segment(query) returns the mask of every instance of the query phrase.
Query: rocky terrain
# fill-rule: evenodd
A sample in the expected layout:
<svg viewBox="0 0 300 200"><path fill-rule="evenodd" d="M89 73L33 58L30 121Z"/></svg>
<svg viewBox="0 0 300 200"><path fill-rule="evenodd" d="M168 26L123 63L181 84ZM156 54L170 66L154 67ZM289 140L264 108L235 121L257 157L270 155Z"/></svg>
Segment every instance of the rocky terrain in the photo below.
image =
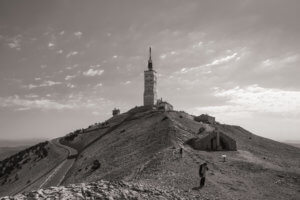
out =
<svg viewBox="0 0 300 200"><path fill-rule="evenodd" d="M17 195L15 199L37 198L41 199L63 197L67 199L101 198L116 199L226 199L299 199L300 191L300 149L292 146L261 137L247 131L241 127L221 124L211 124L195 121L194 117L184 112L146 110L141 107L137 107L127 112L85 129L73 132L60 139L60 143L76 149L78 153L71 167L64 176L62 183L63 186L38 189L40 187L30 187L38 190ZM193 149L185 143L190 139L197 137L204 132L210 132L216 130L220 131L237 141L237 151L201 151ZM198 189L199 183L198 171L199 165L206 161L209 168L206 185L203 189ZM222 154L228 156L225 163L222 159ZM179 154L179 148L183 148L183 156ZM2 189L2 196L7 195ZM60 156L66 155L62 151Z"/></svg>
<svg viewBox="0 0 300 200"><path fill-rule="evenodd" d="M177 191L160 189L153 187L145 185L125 182L123 181L116 181L112 182L104 181L100 181L98 182L84 183L76 185L63 186L57 187L53 187L46 189L40 189L35 191L27 192L17 195L13 197L5 197L0 200L9 200L13 199L17 200L34 199L98 199L148 199L182 199L176 192Z"/></svg>

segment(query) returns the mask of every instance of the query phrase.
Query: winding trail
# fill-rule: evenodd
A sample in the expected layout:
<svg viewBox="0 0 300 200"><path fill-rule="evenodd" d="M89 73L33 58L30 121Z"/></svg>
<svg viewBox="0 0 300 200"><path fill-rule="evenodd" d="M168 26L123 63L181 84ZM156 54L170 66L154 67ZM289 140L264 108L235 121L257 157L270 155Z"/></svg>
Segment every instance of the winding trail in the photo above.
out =
<svg viewBox="0 0 300 200"><path fill-rule="evenodd" d="M55 139L51 141L53 142L52 143L60 148L63 148L67 150L68 152L68 157L61 163L48 174L46 179L43 181L39 187L40 188L44 188L52 186L58 186L61 184L67 173L73 165L75 161L77 154L77 150L65 145L62 145L59 141L59 139Z"/></svg>
<svg viewBox="0 0 300 200"><path fill-rule="evenodd" d="M75 161L77 154L77 150L65 145L63 145L59 142L59 138L49 141L52 144L58 147L58 148L62 148L66 150L68 152L68 156L59 164L51 169L35 180L28 184L24 187L13 193L10 195L15 195L19 193L23 192L27 190L31 190L35 188L43 188L51 186L58 186L61 184L67 173L73 165Z"/></svg>

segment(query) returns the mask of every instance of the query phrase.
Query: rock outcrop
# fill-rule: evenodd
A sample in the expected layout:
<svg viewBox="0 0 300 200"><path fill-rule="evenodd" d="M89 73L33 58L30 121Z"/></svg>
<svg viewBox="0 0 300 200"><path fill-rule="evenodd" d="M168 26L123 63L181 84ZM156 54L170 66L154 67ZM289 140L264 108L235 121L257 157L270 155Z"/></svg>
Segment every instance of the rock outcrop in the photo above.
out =
<svg viewBox="0 0 300 200"><path fill-rule="evenodd" d="M7 196L0 199L3 200L12 200L10 199L18 200L37 199L41 200L46 199L109 199L107 200L113 199L117 200L120 199L124 200L129 199L182 199L179 195L174 192L143 185L142 184L132 183L121 181L116 181L110 182L101 180L101 181L84 184L72 184L68 186L52 187L45 189L41 189L16 195L12 197Z"/></svg>

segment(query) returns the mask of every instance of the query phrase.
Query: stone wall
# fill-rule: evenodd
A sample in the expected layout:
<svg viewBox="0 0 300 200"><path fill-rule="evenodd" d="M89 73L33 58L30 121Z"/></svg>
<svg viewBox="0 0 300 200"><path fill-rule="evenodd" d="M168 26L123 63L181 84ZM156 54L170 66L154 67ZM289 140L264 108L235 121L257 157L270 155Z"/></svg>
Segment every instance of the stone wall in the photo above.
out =
<svg viewBox="0 0 300 200"><path fill-rule="evenodd" d="M200 150L214 151L219 150L231 150L236 151L237 149L236 141L230 137L221 132L218 132L214 131L209 133L204 133L202 136L188 140L187 143L195 149Z"/></svg>

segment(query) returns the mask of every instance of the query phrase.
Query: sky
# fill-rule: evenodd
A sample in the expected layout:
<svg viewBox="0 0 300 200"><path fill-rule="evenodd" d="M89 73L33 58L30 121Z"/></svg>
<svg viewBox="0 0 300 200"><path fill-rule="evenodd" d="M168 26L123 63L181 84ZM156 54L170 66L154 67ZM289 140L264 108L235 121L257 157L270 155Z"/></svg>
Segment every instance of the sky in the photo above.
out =
<svg viewBox="0 0 300 200"><path fill-rule="evenodd" d="M115 106L124 112L143 103L143 72L147 69L148 49L151 45L153 66L158 73L158 96L171 103L176 110L182 110L194 115L205 113L215 116L217 121L228 124L238 125L258 135L277 140L300 140L300 21L300 0L166 0L86 0L0 0L0 139L52 138L59 137L79 128L84 128L96 122L101 122L111 117L111 111Z"/></svg>

